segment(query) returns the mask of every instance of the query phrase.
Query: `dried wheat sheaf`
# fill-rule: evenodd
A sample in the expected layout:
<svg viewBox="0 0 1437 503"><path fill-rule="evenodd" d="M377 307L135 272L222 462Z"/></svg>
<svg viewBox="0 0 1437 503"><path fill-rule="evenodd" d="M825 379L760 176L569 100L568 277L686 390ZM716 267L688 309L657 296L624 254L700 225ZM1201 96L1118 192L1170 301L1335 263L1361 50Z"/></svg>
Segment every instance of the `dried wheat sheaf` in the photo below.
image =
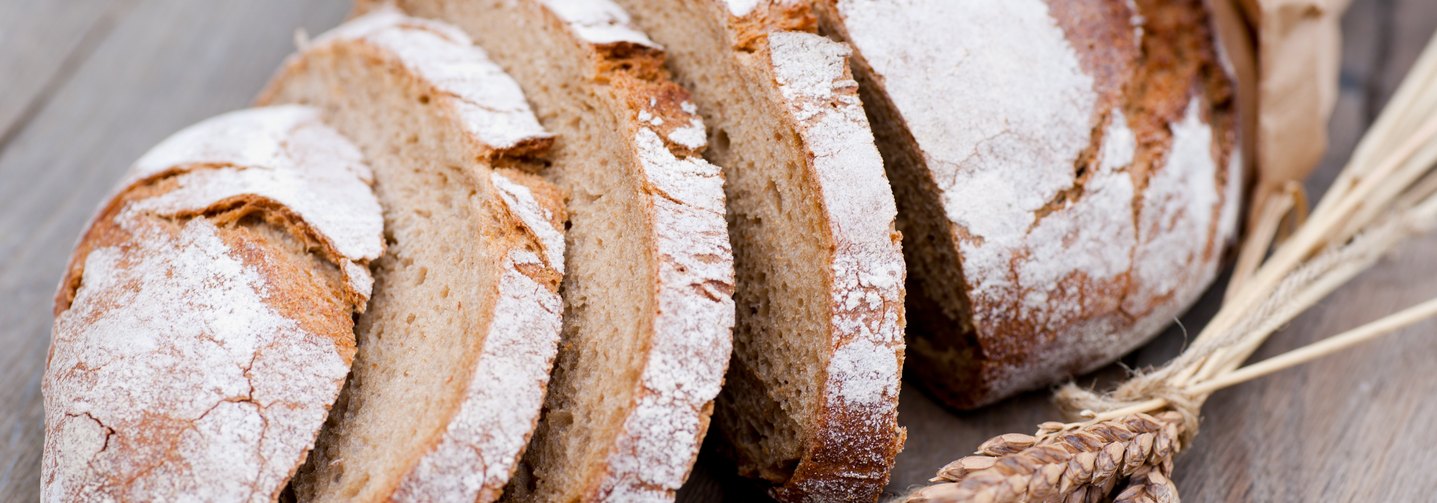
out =
<svg viewBox="0 0 1437 503"><path fill-rule="evenodd" d="M1180 496L1171 478L1174 456L1197 435L1200 406L1217 390L1331 354L1437 316L1437 299L1430 300L1376 321L1258 363L1241 366L1270 335L1368 267L1407 238L1437 228L1437 41L1435 37L1321 201L1290 234L1279 236L1284 221L1301 218L1305 203L1296 183L1255 210L1254 224L1239 254L1222 308L1182 354L1162 367L1141 372L1110 391L1100 393L1069 384L1059 390L1055 400L1077 420L1069 423L1045 422L1034 435L1005 434L983 443L974 455L961 458L940 469L932 484L907 495L906 502L1065 502L1176 503Z"/></svg>
<svg viewBox="0 0 1437 503"><path fill-rule="evenodd" d="M1171 500L1152 498L1148 495L1177 492L1167 489L1172 457L1180 446L1181 414L1166 412L1155 416L1139 413L1119 419L1101 421L1071 429L1060 423L1049 423L1035 436L1016 434L1001 435L982 444L975 455L960 459L944 467L933 481L943 483L927 487L910 496L910 501L1103 501L1120 482L1126 481L1128 486L1123 493L1131 502Z"/></svg>

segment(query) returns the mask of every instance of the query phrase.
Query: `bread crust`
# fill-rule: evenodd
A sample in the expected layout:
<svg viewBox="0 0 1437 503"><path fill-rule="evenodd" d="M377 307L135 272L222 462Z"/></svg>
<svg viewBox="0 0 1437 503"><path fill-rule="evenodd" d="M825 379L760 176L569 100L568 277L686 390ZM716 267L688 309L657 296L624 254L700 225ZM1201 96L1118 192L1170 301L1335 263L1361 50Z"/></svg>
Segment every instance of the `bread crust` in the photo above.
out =
<svg viewBox="0 0 1437 503"><path fill-rule="evenodd" d="M42 386L47 407L42 491L46 499L170 500L191 496L217 501L273 501L306 456L343 381L355 352L352 315L363 310L369 294L368 263L382 252L380 210L369 187L369 175L354 146L320 123L317 111L298 106L238 111L197 124L168 139L138 161L80 241L56 299L56 326Z"/></svg>
<svg viewBox="0 0 1437 503"><path fill-rule="evenodd" d="M514 472L539 419L538 408L547 390L548 376L556 353L562 310L558 289L562 274L564 209L560 192L546 182L525 173L496 170L490 174L509 219L528 232L540 251L518 246L508 251L499 285L499 301L464 397L442 436L404 476L390 499L398 501L436 501L460 496L480 502L497 500ZM522 410L518 417L504 411L512 409Z"/></svg>
<svg viewBox="0 0 1437 503"><path fill-rule="evenodd" d="M464 386L441 431L418 446L376 493L382 498L399 501L468 500L495 501L515 471L537 423L558 345L562 305L558 291L564 268L564 193L529 172L553 142L553 136L541 128L516 85L457 29L444 23L407 16L393 8L380 8L326 32L289 59L259 99L260 103L290 99L285 88L311 69L316 60L353 58L365 62L376 75L388 72L404 76L403 80L423 97L428 108L456 131L472 171L449 183L466 184L482 194L485 235L473 237L475 246L493 247L501 273L489 287L497 290L496 301L474 332L482 335L482 344L469 366Z"/></svg>
<svg viewBox="0 0 1437 503"><path fill-rule="evenodd" d="M767 75L774 91L772 99L788 113L781 118L800 135L826 218L827 229L820 236L831 243L830 353L818 405L817 424L810 424L803 454L791 476L771 492L781 501L877 501L887 483L892 464L907 436L897 422L898 395L905 350L904 280L906 271L901 253L901 236L895 228L896 207L847 63L848 48L811 32L772 31L754 45L759 58L755 70ZM807 18L805 14L767 15L783 20Z"/></svg>
<svg viewBox="0 0 1437 503"><path fill-rule="evenodd" d="M796 204L812 205L817 211L817 227L807 231L822 259L794 273L822 278L819 367L813 396L780 405L756 374L763 362L734 361L729 389L748 389L744 399L774 403L758 404L740 400L741 395L727 390L725 413L736 414L788 414L788 408L812 410L812 415L770 419L790 422L801 437L795 453L782 452L782 459L758 445L732 449L743 475L764 478L777 485L770 494L783 501L877 501L905 435L897 423L898 382L903 367L903 259L894 225L894 201L848 68L844 47L815 34L815 17L804 1L707 1L685 8L704 18L694 26L694 34L667 32L667 38L659 41L677 47L676 37L709 37L728 52L728 61L692 61L675 66L717 65L734 73L754 95L752 101L771 111L775 140L791 151L779 163L792 163L804 198ZM635 13L657 35L670 17L641 10L663 8L646 2L632 2ZM742 441L740 431L750 427L737 420L722 421L732 444ZM710 76L680 75L703 86ZM752 166L782 174L783 166ZM706 98L714 103L727 103L726 95ZM779 334L756 333L753 338L779 337ZM731 149L745 149L753 146L735 142ZM711 111L719 116L735 115L730 111ZM723 128L745 127L741 124L719 124ZM745 300L762 305L767 299Z"/></svg>
<svg viewBox="0 0 1437 503"><path fill-rule="evenodd" d="M616 112L623 118L634 155L641 167L651 232L649 244L654 283L651 342L632 403L605 457L607 465L579 492L589 501L672 500L691 470L703 440L731 353L733 266L726 225L721 171L698 156L708 142L702 121L690 104L688 92L670 80L662 67L663 51L625 21L617 24L630 35L619 41L607 40L585 31L582 17L566 14L574 0L539 0L544 12L566 28L576 46L586 47L593 56L595 80L608 82ZM606 0L592 3L622 14L620 7Z"/></svg>
<svg viewBox="0 0 1437 503"><path fill-rule="evenodd" d="M1004 2L919 2L902 13L885 11L893 6L869 0L825 0L818 3L823 29L855 46L855 65L871 120L879 124L879 143L900 197L900 229L916 239L908 243L912 356L915 380L952 407L970 408L1100 367L1149 339L1196 299L1215 276L1222 254L1235 235L1240 182L1230 78L1218 61L1202 1L1121 3L1080 0ZM1041 61L1041 83L1070 82L1069 88L1006 85L1004 79L1039 79L990 62L1017 59ZM953 26L960 21L997 26L1012 38L962 35L976 31ZM1040 128L1026 110L1057 109ZM957 54L990 54L950 69ZM996 184L983 173L1010 165ZM972 142L953 132L993 135ZM924 89L956 89L941 97L926 95ZM1031 223L1006 228L992 224L1016 219ZM1051 47L1055 55L1041 58L1028 54ZM965 193L970 186L1005 197ZM1026 161L1003 160L1006 151Z"/></svg>
<svg viewBox="0 0 1437 503"><path fill-rule="evenodd" d="M632 185L639 189L644 211L630 222L644 226L648 275L654 279L646 305L654 306L641 324L650 331L642 368L633 369L637 377L631 403L625 406L618 431L603 432L603 466L565 467L583 473L582 487L562 487L563 494L584 500L671 500L688 475L702 440L729 358L733 320L732 287L732 259L724 216L721 172L698 156L707 141L702 121L693 110L686 91L669 80L662 67L662 50L629 24L623 11L608 1L525 0L482 14L490 16L511 16L541 32L561 32L585 59L574 62L589 79L574 86L593 86L606 109L594 112L616 116L631 157L619 163L637 166ZM398 5L417 15L443 17L461 26L467 26L459 2L401 1ZM360 2L361 11L380 2Z"/></svg>

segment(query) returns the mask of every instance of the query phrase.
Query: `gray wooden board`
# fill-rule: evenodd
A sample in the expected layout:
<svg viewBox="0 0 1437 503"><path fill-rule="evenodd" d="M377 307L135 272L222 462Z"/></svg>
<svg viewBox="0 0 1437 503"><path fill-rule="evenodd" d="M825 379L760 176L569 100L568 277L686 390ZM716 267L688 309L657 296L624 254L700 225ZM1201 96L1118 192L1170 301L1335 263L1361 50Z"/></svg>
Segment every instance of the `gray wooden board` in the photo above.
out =
<svg viewBox="0 0 1437 503"><path fill-rule="evenodd" d="M129 8L129 1L91 0L67 1L0 1L0 85L5 97L0 102L0 148L20 131L28 118L46 103L54 90L85 60L113 25L114 15Z"/></svg>
<svg viewBox="0 0 1437 503"><path fill-rule="evenodd" d="M76 235L128 163L170 133L203 118L246 105L291 47L293 30L321 31L343 19L348 3L319 0L128 0L0 1L0 209L0 337L0 501L31 501L38 498L42 411L38 386L51 324L50 299ZM1426 427L1437 414L1437 383L1428 370L1437 357L1437 341L1422 336L1437 328L1428 322L1391 339L1219 393L1205 406L1203 430L1195 445L1180 458L1176 479L1187 501L1430 501L1437 492L1436 430ZM1437 26L1437 2L1426 0L1365 0L1355 2L1345 20L1343 86L1331 127L1331 151L1307 185L1315 195L1329 182ZM938 467L995 434L1031 430L1038 422L1056 418L1046 392L1028 393L976 412L954 413L941 408L917 390L904 387L899 420L909 429L909 443L897 462L889 492L897 494L925 480ZM1258 356L1270 356L1437 295L1437 235L1411 242L1273 338ZM680 498L685 501L751 500L762 495L760 488L730 476L728 463L707 448ZM1126 366L1157 364L1177 353L1185 338L1177 326L1123 361ZM1218 306L1212 293L1181 320L1190 331L1196 331ZM1123 374L1116 365L1082 381L1110 381Z"/></svg>

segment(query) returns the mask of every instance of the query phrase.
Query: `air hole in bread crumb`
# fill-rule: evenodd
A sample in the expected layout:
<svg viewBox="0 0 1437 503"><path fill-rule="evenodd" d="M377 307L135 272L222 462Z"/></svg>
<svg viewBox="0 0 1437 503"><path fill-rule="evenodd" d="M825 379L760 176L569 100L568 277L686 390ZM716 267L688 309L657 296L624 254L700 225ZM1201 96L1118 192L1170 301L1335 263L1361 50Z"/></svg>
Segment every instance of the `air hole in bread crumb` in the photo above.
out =
<svg viewBox="0 0 1437 503"><path fill-rule="evenodd" d="M416 282L416 286L423 285L427 279L427 274L428 270L427 267L420 267L418 271L418 277Z"/></svg>
<svg viewBox="0 0 1437 503"><path fill-rule="evenodd" d="M411 313L407 315L406 320L406 324L413 324L413 323L416 319L417 318L415 314Z"/></svg>
<svg viewBox="0 0 1437 503"><path fill-rule="evenodd" d="M425 94L426 95L420 95L418 98L419 103L426 105L429 104L431 99L429 95Z"/></svg>
<svg viewBox="0 0 1437 503"><path fill-rule="evenodd" d="M450 290L448 285L445 285L440 292L441 298L446 298L450 295Z"/></svg>
<svg viewBox="0 0 1437 503"><path fill-rule="evenodd" d="M769 198L775 202L777 209L779 213L784 213L786 205L782 194L778 188L774 180L769 179L765 187L765 192L767 192Z"/></svg>
<svg viewBox="0 0 1437 503"><path fill-rule="evenodd" d="M713 140L710 142L713 148L722 151L728 151L730 144L730 138L726 130L718 129L715 134Z"/></svg>

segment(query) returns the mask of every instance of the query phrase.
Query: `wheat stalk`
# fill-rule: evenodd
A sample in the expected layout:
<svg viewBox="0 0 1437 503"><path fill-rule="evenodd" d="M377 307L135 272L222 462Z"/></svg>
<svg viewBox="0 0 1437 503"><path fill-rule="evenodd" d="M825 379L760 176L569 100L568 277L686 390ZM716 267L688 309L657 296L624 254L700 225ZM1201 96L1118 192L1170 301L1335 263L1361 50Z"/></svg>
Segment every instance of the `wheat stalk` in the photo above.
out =
<svg viewBox="0 0 1437 503"><path fill-rule="evenodd" d="M932 481L943 483L928 487L913 494L909 501L1065 501L1076 496L1079 502L1091 497L1100 502L1120 481L1147 474L1150 466L1171 466L1168 462L1180 446L1181 414L1165 412L1155 416L1135 414L1119 419L1072 426L1059 423L1045 424L1036 435L1007 434L991 439L980 446L976 455L962 458L944 467Z"/></svg>
<svg viewBox="0 0 1437 503"><path fill-rule="evenodd" d="M1162 367L1141 373L1103 394L1068 384L1059 390L1055 400L1079 420L1071 423L1045 422L1034 435L1007 434L985 441L972 456L962 457L939 470L933 484L910 493L905 501L1062 502L1176 503L1180 499L1171 477L1174 456L1197 435L1199 408L1216 391L1391 334L1437 314L1436 298L1357 328L1246 367L1241 366L1271 334L1367 268L1407 238L1437 226L1437 48L1434 38L1325 196L1295 230L1274 247L1283 221L1306 206L1295 183L1261 207L1239 256L1222 308L1182 354Z"/></svg>

